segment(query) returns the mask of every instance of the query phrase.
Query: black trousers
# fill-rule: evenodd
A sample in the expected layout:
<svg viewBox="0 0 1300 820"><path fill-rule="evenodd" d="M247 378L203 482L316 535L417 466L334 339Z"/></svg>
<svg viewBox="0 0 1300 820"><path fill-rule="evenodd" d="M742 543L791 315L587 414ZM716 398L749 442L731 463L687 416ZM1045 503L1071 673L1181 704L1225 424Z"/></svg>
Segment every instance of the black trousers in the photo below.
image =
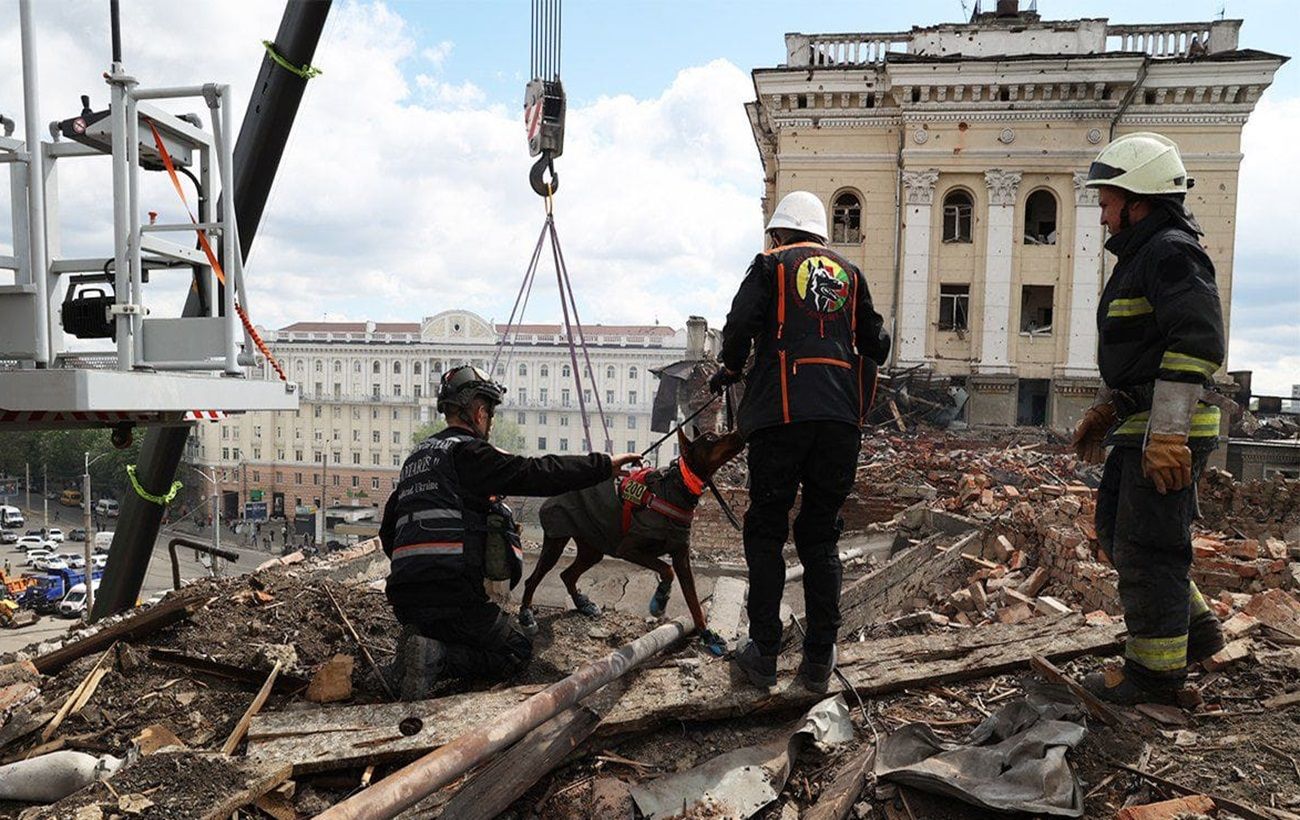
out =
<svg viewBox="0 0 1300 820"><path fill-rule="evenodd" d="M837 544L844 524L838 513L854 484L862 434L856 425L829 421L809 421L767 428L755 432L748 441L750 501L744 520L744 546L749 578L748 610L750 636L764 655L776 656L780 649L782 626L779 613L786 572L781 552L789 531L789 515L797 494L802 487L802 500L792 528L796 550L804 571L803 583L807 626L804 650L808 657L819 662L828 658L836 642L840 619L839 604L842 573Z"/></svg>
<svg viewBox="0 0 1300 820"><path fill-rule="evenodd" d="M1186 673L1189 627L1217 631L1217 623L1189 575L1192 561L1191 524L1196 515L1196 484L1208 459L1209 451L1193 453L1193 485L1162 496L1142 473L1142 452L1136 447L1115 446L1107 458L1097 497L1095 525L1101 549L1108 555L1119 576L1118 588L1128 631L1125 653L1127 669L1150 686L1178 682Z"/></svg>
<svg viewBox="0 0 1300 820"><path fill-rule="evenodd" d="M449 617L444 611L433 612L409 607L396 607L395 612L399 622L416 626L422 635L442 642L447 650L442 678L473 678L496 682L508 678L526 667L532 656L532 642L518 627L514 619L506 615L495 603L485 602L462 609L458 614Z"/></svg>

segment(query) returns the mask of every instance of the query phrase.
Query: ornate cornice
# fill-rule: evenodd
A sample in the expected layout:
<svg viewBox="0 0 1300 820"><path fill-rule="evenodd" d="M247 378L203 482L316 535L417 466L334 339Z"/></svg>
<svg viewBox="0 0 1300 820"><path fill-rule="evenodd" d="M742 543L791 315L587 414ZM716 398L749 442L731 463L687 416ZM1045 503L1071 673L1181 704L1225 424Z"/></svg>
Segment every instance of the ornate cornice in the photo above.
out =
<svg viewBox="0 0 1300 820"><path fill-rule="evenodd" d="M1098 206L1098 189L1085 187L1084 184L1088 178L1087 172L1079 171L1073 172L1073 183L1076 195L1076 204L1081 207L1088 206Z"/></svg>
<svg viewBox="0 0 1300 820"><path fill-rule="evenodd" d="M906 190L907 205L932 205L934 189L940 172L935 169L928 169L923 171L902 171L902 180Z"/></svg>
<svg viewBox="0 0 1300 820"><path fill-rule="evenodd" d="M1019 185L1022 175L1020 171L1008 171L1001 169L991 169L985 172L985 178L989 193L990 204L994 206L1014 206L1016 199Z"/></svg>

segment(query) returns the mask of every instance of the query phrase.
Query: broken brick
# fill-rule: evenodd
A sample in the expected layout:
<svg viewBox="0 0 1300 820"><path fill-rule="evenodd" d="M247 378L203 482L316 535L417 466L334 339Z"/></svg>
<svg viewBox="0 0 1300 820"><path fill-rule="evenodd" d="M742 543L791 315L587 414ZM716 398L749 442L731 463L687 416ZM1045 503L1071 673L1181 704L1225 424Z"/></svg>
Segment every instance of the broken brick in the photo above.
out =
<svg viewBox="0 0 1300 820"><path fill-rule="evenodd" d="M1261 622L1255 617L1243 612L1234 615L1222 624L1222 630L1226 639L1230 641L1245 637L1257 631Z"/></svg>
<svg viewBox="0 0 1300 820"><path fill-rule="evenodd" d="M1243 638L1229 643L1221 650L1205 660L1203 664L1207 671L1217 671L1250 656L1251 652L1250 640Z"/></svg>
<svg viewBox="0 0 1300 820"><path fill-rule="evenodd" d="M1034 613L1028 605L1023 603L1017 603L998 610L996 614L996 618L999 623L1008 624L1016 624L1027 620L1033 617Z"/></svg>
<svg viewBox="0 0 1300 820"><path fill-rule="evenodd" d="M1035 609L1042 614L1051 616L1056 615L1070 614L1073 610L1057 598L1050 596L1040 596L1035 603Z"/></svg>
<svg viewBox="0 0 1300 820"><path fill-rule="evenodd" d="M1192 795L1150 804L1122 808L1116 815L1116 820L1175 820L1188 814L1199 815L1215 810L1215 803L1206 795Z"/></svg>
<svg viewBox="0 0 1300 820"><path fill-rule="evenodd" d="M1017 587L1016 591L1028 597L1034 597L1045 586L1048 580L1048 575L1047 570L1042 567L1038 567L1033 571L1029 577L1024 583Z"/></svg>

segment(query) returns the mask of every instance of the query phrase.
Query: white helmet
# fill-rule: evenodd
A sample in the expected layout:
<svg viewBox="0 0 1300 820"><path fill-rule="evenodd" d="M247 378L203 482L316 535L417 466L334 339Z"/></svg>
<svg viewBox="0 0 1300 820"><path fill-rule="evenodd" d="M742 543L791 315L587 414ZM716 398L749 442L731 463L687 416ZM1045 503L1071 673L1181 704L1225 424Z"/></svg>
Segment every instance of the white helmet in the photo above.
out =
<svg viewBox="0 0 1300 820"><path fill-rule="evenodd" d="M1141 195L1185 194L1193 183L1188 177L1177 146L1173 141L1162 135L1150 132L1139 132L1125 135L1113 141L1101 151L1090 167L1085 187L1110 186Z"/></svg>
<svg viewBox="0 0 1300 820"><path fill-rule="evenodd" d="M814 235L824 242L828 240L828 235L825 206L817 196L807 191L793 191L782 198L773 213L765 230L782 229L797 230Z"/></svg>

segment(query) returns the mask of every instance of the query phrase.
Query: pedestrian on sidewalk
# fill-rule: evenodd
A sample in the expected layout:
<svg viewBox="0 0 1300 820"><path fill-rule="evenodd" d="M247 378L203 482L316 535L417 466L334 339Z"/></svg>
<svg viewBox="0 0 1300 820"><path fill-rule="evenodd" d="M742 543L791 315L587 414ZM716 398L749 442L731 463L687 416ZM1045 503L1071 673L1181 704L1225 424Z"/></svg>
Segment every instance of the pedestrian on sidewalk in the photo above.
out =
<svg viewBox="0 0 1300 820"><path fill-rule="evenodd" d="M1191 523L1197 514L1196 483L1219 437L1219 408L1201 401L1225 357L1225 334L1214 266L1197 238L1204 233L1184 202L1191 184L1176 143L1157 133L1127 133L1103 149L1091 166L1085 187L1097 189L1102 221L1110 236L1105 246L1118 260L1104 289L1098 311L1099 338L1098 365L1103 384L1097 400L1076 427L1073 443L1080 459L1094 464L1106 459L1094 516L1099 543L1117 570L1128 635L1123 665L1085 676L1084 685L1096 695L1121 705L1142 702L1175 703L1190 664L1204 660L1224 646L1218 621L1189 577L1192 559Z"/></svg>
<svg viewBox="0 0 1300 820"><path fill-rule="evenodd" d="M618 475L622 466L641 461L636 453L529 457L508 454L489 443L495 409L504 399L505 389L476 367L465 365L450 369L442 376L437 405L448 427L417 444L402 467L397 487L387 500L379 532L381 542L392 563L386 594L403 628L390 678L404 701L425 698L440 678L471 677L501 680L523 669L532 657L532 642L515 620L486 596L484 568L489 541L500 548L504 561L516 561L516 579L522 572L522 550L511 511L495 497L510 495L548 496L592 486Z"/></svg>
<svg viewBox="0 0 1300 820"><path fill-rule="evenodd" d="M790 530L789 513L801 488L803 501L793 524L795 547L805 573L803 581L807 627L799 676L804 685L817 692L826 692L835 662L842 571L837 542L844 523L838 513L854 484L862 427L874 396L877 366L884 363L891 345L880 315L874 310L866 277L850 261L829 248L825 207L817 195L797 190L781 199L765 229L772 248L756 255L733 301L724 327L720 369L709 381L714 394L739 380L752 348L756 348L754 363L748 374L737 421L748 442L750 501L744 522L743 541L749 577L748 609L750 641L735 658L748 680L760 687L774 686L783 625L779 615L785 577L782 549Z"/></svg>

